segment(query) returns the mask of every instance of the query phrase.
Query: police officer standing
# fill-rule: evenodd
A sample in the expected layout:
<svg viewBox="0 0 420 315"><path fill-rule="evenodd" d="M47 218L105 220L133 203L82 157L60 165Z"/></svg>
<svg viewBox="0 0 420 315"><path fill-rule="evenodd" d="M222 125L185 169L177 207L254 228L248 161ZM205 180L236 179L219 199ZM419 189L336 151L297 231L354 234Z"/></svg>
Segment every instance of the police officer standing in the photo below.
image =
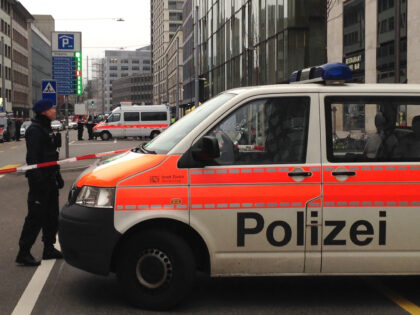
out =
<svg viewBox="0 0 420 315"><path fill-rule="evenodd" d="M81 116L80 117L79 115L77 124L78 136L78 140L83 140L83 131L84 125L83 120Z"/></svg>
<svg viewBox="0 0 420 315"><path fill-rule="evenodd" d="M58 196L58 190L64 186L58 165L48 167L34 169L26 171L26 175L29 185L28 202L28 213L25 220L19 242L19 252L16 258L16 263L27 266L37 266L41 263L31 255L30 250L42 228L42 240L44 244L43 259L59 259L63 257L60 251L54 248L58 226L58 215L59 211ZM58 160L58 153L57 149L61 146L61 138L54 134L51 127L51 121L55 119L56 111L51 101L47 100L39 100L32 108L36 115L25 134L27 151L26 159L27 165L53 161Z"/></svg>

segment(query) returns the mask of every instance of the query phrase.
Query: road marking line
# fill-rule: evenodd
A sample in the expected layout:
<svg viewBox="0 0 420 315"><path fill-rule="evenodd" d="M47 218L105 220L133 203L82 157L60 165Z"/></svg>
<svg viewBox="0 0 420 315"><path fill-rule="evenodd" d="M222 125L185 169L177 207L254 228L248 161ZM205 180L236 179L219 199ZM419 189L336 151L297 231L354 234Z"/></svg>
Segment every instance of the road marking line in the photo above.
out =
<svg viewBox="0 0 420 315"><path fill-rule="evenodd" d="M23 164L9 164L11 165L6 165L2 167L0 167L0 170L11 168L15 168L20 166Z"/></svg>
<svg viewBox="0 0 420 315"><path fill-rule="evenodd" d="M115 138L114 143L117 143L117 140Z"/></svg>
<svg viewBox="0 0 420 315"><path fill-rule="evenodd" d="M377 281L372 280L364 279L366 283L367 283L372 287L383 294L389 299L396 304L406 311L411 314L420 314L420 307L410 301L384 285L381 283Z"/></svg>
<svg viewBox="0 0 420 315"><path fill-rule="evenodd" d="M53 268L56 261L55 259L51 260L42 260L41 265L37 267L37 269L14 309L11 315L30 315L34 308L37 301L48 278L50 273ZM60 249L59 243L57 242L57 248Z"/></svg>
<svg viewBox="0 0 420 315"><path fill-rule="evenodd" d="M0 178L4 177L6 175L0 175Z"/></svg>
<svg viewBox="0 0 420 315"><path fill-rule="evenodd" d="M5 151L1 151L0 149L0 153L3 153Z"/></svg>
<svg viewBox="0 0 420 315"><path fill-rule="evenodd" d="M71 145L76 142L74 141L72 141L68 144Z"/></svg>
<svg viewBox="0 0 420 315"><path fill-rule="evenodd" d="M11 149L16 149L18 147L16 146L12 146Z"/></svg>

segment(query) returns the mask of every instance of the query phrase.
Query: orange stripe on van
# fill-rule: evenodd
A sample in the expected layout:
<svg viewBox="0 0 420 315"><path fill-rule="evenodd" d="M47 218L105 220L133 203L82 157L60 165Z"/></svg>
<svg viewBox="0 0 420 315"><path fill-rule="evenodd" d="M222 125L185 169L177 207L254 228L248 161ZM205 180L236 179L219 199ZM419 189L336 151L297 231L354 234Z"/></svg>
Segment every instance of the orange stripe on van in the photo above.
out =
<svg viewBox="0 0 420 315"><path fill-rule="evenodd" d="M247 183L251 184L270 183L278 183L282 184L287 183L297 183L294 179L287 174L297 168L293 167L284 167L275 166L271 167L250 167L222 168L190 169L191 183L193 185L216 184L242 184ZM298 168L306 172L311 172L312 176L304 178L303 183L321 183L321 166L312 166L310 167L300 167Z"/></svg>
<svg viewBox="0 0 420 315"><path fill-rule="evenodd" d="M376 183L374 184L365 184L335 185L328 184L324 185L324 203L328 206L349 206L358 207L381 206L420 206L420 184L382 184ZM418 196L417 200L413 200L413 196Z"/></svg>
<svg viewBox="0 0 420 315"><path fill-rule="evenodd" d="M137 187L123 188L119 187L116 194L116 205L115 207L116 211L154 210L188 210L188 186L183 187Z"/></svg>
<svg viewBox="0 0 420 315"><path fill-rule="evenodd" d="M168 155L146 154L147 155L139 154L138 158L133 159L119 163L111 163L108 165L103 165L100 169L96 169L89 173L84 175L77 183L78 188L85 185L89 185L101 187L115 187L118 182L123 179L128 177L133 174L139 173L145 170L147 170L155 166L164 161L167 156Z"/></svg>
<svg viewBox="0 0 420 315"><path fill-rule="evenodd" d="M103 124L105 125L98 125L94 127L95 130L108 129L129 129L148 128L166 128L170 125L166 124L145 124L125 125L107 125Z"/></svg>
<svg viewBox="0 0 420 315"><path fill-rule="evenodd" d="M306 202L317 197L321 194L320 185L318 184L310 185L312 184L304 185L297 184L295 185L258 185L230 186L226 185L222 186L201 187L191 187L191 210L208 210L224 208L228 209L233 208L237 209L242 208L246 209L253 208L289 208L287 207L300 208L305 207Z"/></svg>
<svg viewBox="0 0 420 315"><path fill-rule="evenodd" d="M159 167L150 169L129 178L119 183L118 187L137 186L154 186L177 185L188 185L188 173L187 169L179 169L177 165L180 156L176 155L172 156L169 156Z"/></svg>
<svg viewBox="0 0 420 315"><path fill-rule="evenodd" d="M323 167L324 177L324 183L341 183L334 175L333 177L332 172L344 168L357 174L354 176L349 176L343 183L373 182L379 183L380 182L420 182L420 165L353 165L349 166L343 165L331 167L327 166Z"/></svg>

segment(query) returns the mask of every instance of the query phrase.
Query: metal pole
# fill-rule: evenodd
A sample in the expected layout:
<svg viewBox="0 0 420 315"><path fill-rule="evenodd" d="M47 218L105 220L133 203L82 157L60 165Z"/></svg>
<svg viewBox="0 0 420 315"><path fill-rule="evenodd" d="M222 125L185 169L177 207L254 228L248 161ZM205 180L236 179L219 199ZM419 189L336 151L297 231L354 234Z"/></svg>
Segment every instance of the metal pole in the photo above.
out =
<svg viewBox="0 0 420 315"><path fill-rule="evenodd" d="M160 73L161 69L159 64L158 69L158 101L160 105L161 103L161 71Z"/></svg>
<svg viewBox="0 0 420 315"><path fill-rule="evenodd" d="M175 116L178 121L179 117L179 108L180 96L179 85L180 81L179 68L179 37L177 37L176 48L177 54L176 52L177 64L177 76L176 95L176 109Z"/></svg>
<svg viewBox="0 0 420 315"><path fill-rule="evenodd" d="M194 58L195 78L195 95L194 93L195 101L195 106L197 109L199 102L199 80L198 57L198 29L198 18L199 8L197 4L196 6L195 19L195 23L194 28L195 26L194 35L194 45L195 49Z"/></svg>
<svg viewBox="0 0 420 315"><path fill-rule="evenodd" d="M86 59L87 57L86 69L87 79L86 83L86 87L88 86L89 80L89 58L87 55Z"/></svg>
<svg viewBox="0 0 420 315"><path fill-rule="evenodd" d="M102 62L102 68L101 66L102 74L102 113L104 116L105 112L105 59L103 59Z"/></svg>
<svg viewBox="0 0 420 315"><path fill-rule="evenodd" d="M65 125L66 129L65 140L65 148L66 158L69 158L69 136L68 119L68 95L65 95Z"/></svg>
<svg viewBox="0 0 420 315"><path fill-rule="evenodd" d="M396 0L395 3L395 28L394 49L395 53L394 57L395 57L394 61L395 65L394 70L395 71L394 78L394 82L399 84L400 80L400 0Z"/></svg>
<svg viewBox="0 0 420 315"><path fill-rule="evenodd" d="M6 77L5 68L5 51L4 38L5 37L1 36L1 64L2 84L1 94L2 102L2 111L6 112L6 101L5 103L6 97L6 85L5 81Z"/></svg>
<svg viewBox="0 0 420 315"><path fill-rule="evenodd" d="M169 106L169 98L168 81L168 73L169 75L168 66L168 54L166 54L166 82L166 101Z"/></svg>

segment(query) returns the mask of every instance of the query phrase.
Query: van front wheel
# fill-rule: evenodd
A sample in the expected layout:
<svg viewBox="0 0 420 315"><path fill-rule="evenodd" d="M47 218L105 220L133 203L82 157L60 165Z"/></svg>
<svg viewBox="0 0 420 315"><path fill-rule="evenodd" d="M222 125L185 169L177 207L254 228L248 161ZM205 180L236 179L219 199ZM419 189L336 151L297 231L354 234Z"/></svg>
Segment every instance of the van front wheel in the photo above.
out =
<svg viewBox="0 0 420 315"><path fill-rule="evenodd" d="M152 131L150 137L152 139L158 136L160 132L155 130L156 131Z"/></svg>
<svg viewBox="0 0 420 315"><path fill-rule="evenodd" d="M183 239L177 235L163 230L148 230L133 236L127 240L123 246L118 258L117 267L117 276L120 284L126 295L132 303L138 307L151 310L166 310L171 308L178 304L181 300L187 296L194 282L196 269L195 262L191 249Z"/></svg>
<svg viewBox="0 0 420 315"><path fill-rule="evenodd" d="M107 141L111 139L112 136L111 135L108 131L105 131L101 133L100 136L103 141Z"/></svg>

